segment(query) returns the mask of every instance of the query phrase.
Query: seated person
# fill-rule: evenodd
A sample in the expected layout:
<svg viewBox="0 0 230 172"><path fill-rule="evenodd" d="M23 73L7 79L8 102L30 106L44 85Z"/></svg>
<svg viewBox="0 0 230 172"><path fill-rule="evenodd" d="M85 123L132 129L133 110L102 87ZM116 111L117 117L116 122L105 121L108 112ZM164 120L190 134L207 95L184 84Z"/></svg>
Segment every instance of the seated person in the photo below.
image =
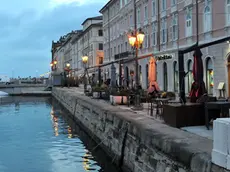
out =
<svg viewBox="0 0 230 172"><path fill-rule="evenodd" d="M158 90L157 90L155 85L151 85L153 86L149 87L148 92L149 95L155 98L156 97L157 97L158 92L159 94Z"/></svg>

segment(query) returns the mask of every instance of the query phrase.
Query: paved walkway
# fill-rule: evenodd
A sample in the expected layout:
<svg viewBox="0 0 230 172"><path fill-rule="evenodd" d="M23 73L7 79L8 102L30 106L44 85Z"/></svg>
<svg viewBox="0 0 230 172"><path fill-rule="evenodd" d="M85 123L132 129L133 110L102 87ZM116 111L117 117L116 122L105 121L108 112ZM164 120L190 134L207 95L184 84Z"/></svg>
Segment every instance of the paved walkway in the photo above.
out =
<svg viewBox="0 0 230 172"><path fill-rule="evenodd" d="M127 105L117 105L117 107L123 109L123 110L127 110L135 113L143 115L148 116L148 118L159 122L160 123L164 123L164 120L158 116L156 115L156 111L154 108L153 115L154 116L150 116L150 112L148 112L148 103L143 103L143 105L144 109L141 111L134 111L132 108L132 106L128 107ZM213 138L213 131L211 130L207 130L205 126L195 126L191 127L184 127L180 129L189 132L195 134L212 140ZM83 85L80 85L80 87L69 87L71 88L63 87L67 90L71 92L72 91L78 94L83 95L84 95L84 90ZM105 100L101 99L97 99L97 101L98 101L110 104L109 103L109 102Z"/></svg>

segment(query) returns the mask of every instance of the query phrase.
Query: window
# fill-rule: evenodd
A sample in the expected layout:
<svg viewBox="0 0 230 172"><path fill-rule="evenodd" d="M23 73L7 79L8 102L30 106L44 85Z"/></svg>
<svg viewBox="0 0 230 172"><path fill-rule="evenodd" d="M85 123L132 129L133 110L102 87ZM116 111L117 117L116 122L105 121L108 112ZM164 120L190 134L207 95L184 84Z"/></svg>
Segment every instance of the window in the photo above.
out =
<svg viewBox="0 0 230 172"><path fill-rule="evenodd" d="M156 14L156 0L152 0L152 16L155 16Z"/></svg>
<svg viewBox="0 0 230 172"><path fill-rule="evenodd" d="M212 18L211 14L211 10L209 6L206 6L204 10L204 32L206 32L211 31L212 25L212 19L210 18Z"/></svg>
<svg viewBox="0 0 230 172"><path fill-rule="evenodd" d="M147 77L146 82L146 86L148 89L149 85L149 79L148 81L149 73L148 75L149 70L149 66L150 65L146 64L146 79Z"/></svg>
<svg viewBox="0 0 230 172"><path fill-rule="evenodd" d="M128 46L126 41L125 44L125 50L126 52L128 47L126 46Z"/></svg>
<svg viewBox="0 0 230 172"><path fill-rule="evenodd" d="M174 91L177 92L178 92L179 84L179 75L178 64L176 60L173 65L174 73L174 79L173 77L174 81Z"/></svg>
<svg viewBox="0 0 230 172"><path fill-rule="evenodd" d="M130 21L129 19L130 24L131 28L133 24L133 18L131 14L130 17Z"/></svg>
<svg viewBox="0 0 230 172"><path fill-rule="evenodd" d="M176 14L175 13L172 17L171 29L170 27L171 31L171 38L173 41L178 39L178 15Z"/></svg>
<svg viewBox="0 0 230 172"><path fill-rule="evenodd" d="M144 48L148 48L148 41L149 37L147 32L145 35L144 44Z"/></svg>
<svg viewBox="0 0 230 172"><path fill-rule="evenodd" d="M99 50L103 50L103 44L101 43L99 43Z"/></svg>
<svg viewBox="0 0 230 172"><path fill-rule="evenodd" d="M226 14L227 14L226 18L227 22L226 20L227 25L230 25L230 0L227 0L226 9Z"/></svg>
<svg viewBox="0 0 230 172"><path fill-rule="evenodd" d="M157 44L157 23L154 23L152 26L152 46L156 46Z"/></svg>
<svg viewBox="0 0 230 172"><path fill-rule="evenodd" d="M146 5L144 8L144 19L147 20L148 20L148 7Z"/></svg>
<svg viewBox="0 0 230 172"><path fill-rule="evenodd" d="M116 53L116 47L114 47L114 56Z"/></svg>
<svg viewBox="0 0 230 172"><path fill-rule="evenodd" d="M140 8L138 8L137 11L137 23L140 23Z"/></svg>
<svg viewBox="0 0 230 172"><path fill-rule="evenodd" d="M167 41L167 31L166 18L165 18L161 20L161 27L162 25L161 30L161 43L166 43Z"/></svg>
<svg viewBox="0 0 230 172"><path fill-rule="evenodd" d="M191 7L187 9L186 14L186 28L185 26L186 30L186 35L187 37L192 36L192 8Z"/></svg>
<svg viewBox="0 0 230 172"><path fill-rule="evenodd" d="M127 0L124 0L124 4L126 5L127 4Z"/></svg>
<svg viewBox="0 0 230 172"><path fill-rule="evenodd" d="M161 10L164 11L166 10L166 0L162 0L161 3Z"/></svg>
<svg viewBox="0 0 230 172"><path fill-rule="evenodd" d="M164 87L164 91L167 91L168 87L168 77L167 68L167 64L165 61L163 64L163 75L164 81L163 79Z"/></svg>
<svg viewBox="0 0 230 172"><path fill-rule="evenodd" d="M171 0L171 6L172 6L176 5L177 1L178 0Z"/></svg>
<svg viewBox="0 0 230 172"><path fill-rule="evenodd" d="M124 0L120 0L120 10L122 7L122 1Z"/></svg>
<svg viewBox="0 0 230 172"><path fill-rule="evenodd" d="M118 45L118 55L120 52L120 45Z"/></svg>
<svg viewBox="0 0 230 172"><path fill-rule="evenodd" d="M98 30L98 36L103 36L103 31L102 30Z"/></svg>
<svg viewBox="0 0 230 172"><path fill-rule="evenodd" d="M110 52L112 54L110 54L112 58L113 54L113 50L114 49L110 48Z"/></svg>
<svg viewBox="0 0 230 172"><path fill-rule="evenodd" d="M206 82L208 94L213 94L214 80L213 76L214 74L213 69L213 65L212 61L210 57L208 57L206 61Z"/></svg>

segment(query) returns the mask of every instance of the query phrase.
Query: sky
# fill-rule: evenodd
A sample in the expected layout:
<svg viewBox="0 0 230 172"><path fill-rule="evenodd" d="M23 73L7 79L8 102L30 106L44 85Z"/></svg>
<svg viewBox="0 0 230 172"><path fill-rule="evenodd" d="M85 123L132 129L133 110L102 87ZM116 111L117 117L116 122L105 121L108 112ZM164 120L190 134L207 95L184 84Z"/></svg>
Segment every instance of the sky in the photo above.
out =
<svg viewBox="0 0 230 172"><path fill-rule="evenodd" d="M10 77L21 77L38 76L50 71L51 53L51 48L52 40L57 41L60 37L73 30L82 29L81 23L87 18L100 15L99 11L109 0L7 0L1 2L0 11L0 21L1 25L0 30L0 75L6 75Z"/></svg>

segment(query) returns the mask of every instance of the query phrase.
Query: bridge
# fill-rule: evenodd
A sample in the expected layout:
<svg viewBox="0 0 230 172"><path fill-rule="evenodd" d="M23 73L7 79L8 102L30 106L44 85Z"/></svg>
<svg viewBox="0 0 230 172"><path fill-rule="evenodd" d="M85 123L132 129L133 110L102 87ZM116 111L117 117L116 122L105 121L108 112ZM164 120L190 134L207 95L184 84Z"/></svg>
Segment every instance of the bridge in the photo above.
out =
<svg viewBox="0 0 230 172"><path fill-rule="evenodd" d="M50 93L51 92L45 90L48 88L48 85L44 84L12 84L8 85L0 84L0 95L2 91L2 94L6 93L10 95L15 95L32 94L40 94L42 95Z"/></svg>

